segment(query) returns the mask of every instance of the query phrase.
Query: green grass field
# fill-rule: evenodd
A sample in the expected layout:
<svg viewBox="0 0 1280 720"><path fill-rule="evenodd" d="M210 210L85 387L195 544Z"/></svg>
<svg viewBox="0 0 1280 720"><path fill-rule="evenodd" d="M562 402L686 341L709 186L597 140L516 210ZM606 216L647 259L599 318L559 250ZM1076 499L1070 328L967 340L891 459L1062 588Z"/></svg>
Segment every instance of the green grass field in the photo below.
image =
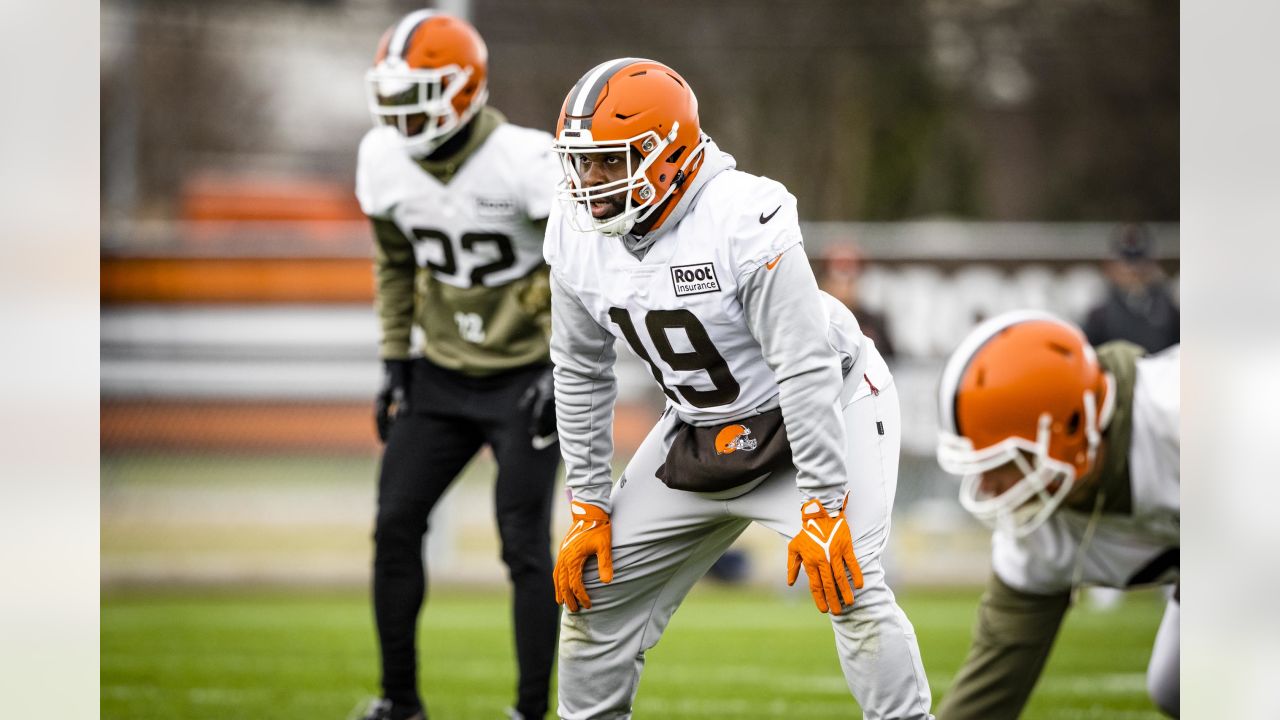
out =
<svg viewBox="0 0 1280 720"><path fill-rule="evenodd" d="M342 719L376 690L377 663L370 607L364 593L348 591L246 590L195 591L104 590L101 620L101 717L110 720ZM803 718L807 720L858 717L835 660L829 625L813 608L805 593L778 594L705 585L697 587L673 620L662 642L650 653L634 713L640 718ZM1163 604L1158 595L1133 593L1119 608L1104 613L1081 606L1071 613L1025 718L1047 720L1160 718L1145 695L1144 670ZM501 594L445 590L432 593L421 627L423 689L434 719L497 719L513 697L514 673L506 598ZM920 591L901 593L901 602L917 629L935 701L942 696L965 652L978 590L971 592Z"/></svg>

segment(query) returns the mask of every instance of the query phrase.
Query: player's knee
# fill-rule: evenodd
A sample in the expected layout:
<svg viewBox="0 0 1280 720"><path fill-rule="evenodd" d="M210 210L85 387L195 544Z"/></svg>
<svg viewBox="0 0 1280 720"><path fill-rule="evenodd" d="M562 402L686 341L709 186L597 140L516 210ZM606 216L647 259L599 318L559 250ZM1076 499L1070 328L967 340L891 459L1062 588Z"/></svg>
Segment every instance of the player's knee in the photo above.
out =
<svg viewBox="0 0 1280 720"><path fill-rule="evenodd" d="M516 517L499 513L498 523L501 546L501 558L513 577L526 573L539 572L549 572L552 566L550 547L551 542L548 523L532 517Z"/></svg>
<svg viewBox="0 0 1280 720"><path fill-rule="evenodd" d="M499 533L503 542L508 544L518 542L550 544L550 507L545 503L524 502L519 504L507 504L499 501L495 509L495 518Z"/></svg>
<svg viewBox="0 0 1280 720"><path fill-rule="evenodd" d="M375 520L374 539L378 555L382 556L384 551L391 552L410 550L416 554L420 553L422 540L427 530L427 512L408 503L385 503L380 506Z"/></svg>
<svg viewBox="0 0 1280 720"><path fill-rule="evenodd" d="M501 553L501 559L507 567L512 579L528 574L541 573L550 574L552 563L549 548L549 542L538 543L516 543L504 541Z"/></svg>

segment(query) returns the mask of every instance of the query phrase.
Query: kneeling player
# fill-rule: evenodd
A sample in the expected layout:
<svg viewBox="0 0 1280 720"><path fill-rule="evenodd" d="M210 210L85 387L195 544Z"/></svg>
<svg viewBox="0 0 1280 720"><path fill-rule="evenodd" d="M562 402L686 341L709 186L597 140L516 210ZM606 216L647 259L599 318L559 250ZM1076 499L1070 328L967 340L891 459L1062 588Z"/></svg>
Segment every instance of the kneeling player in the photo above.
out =
<svg viewBox="0 0 1280 720"><path fill-rule="evenodd" d="M982 599L973 643L965 662L938 710L941 720L1016 718L1021 712L1049 654L1074 588L1082 583L1115 588L1160 584L1174 585L1148 668L1148 689L1158 707L1176 718L1179 706L1179 604L1177 587L1179 560L1179 346L1147 358L1140 347L1118 340L1093 349L1076 327L1041 313L1019 312L993 318L972 331L950 358L940 383L941 436L937 458L944 469L963 476L960 499L965 508L994 528L992 578Z"/></svg>

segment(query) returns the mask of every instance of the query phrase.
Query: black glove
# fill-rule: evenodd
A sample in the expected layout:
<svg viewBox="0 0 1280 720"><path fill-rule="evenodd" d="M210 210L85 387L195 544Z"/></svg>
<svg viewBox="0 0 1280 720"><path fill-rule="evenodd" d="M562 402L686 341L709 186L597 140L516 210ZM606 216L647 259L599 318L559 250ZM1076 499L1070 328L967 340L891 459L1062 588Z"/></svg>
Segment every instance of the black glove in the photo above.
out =
<svg viewBox="0 0 1280 720"><path fill-rule="evenodd" d="M528 419L528 428L535 449L543 449L556 440L556 410L555 406L553 372L552 367L547 367L545 371L531 384L521 397L518 406Z"/></svg>
<svg viewBox="0 0 1280 720"><path fill-rule="evenodd" d="M385 443L395 419L409 413L409 388L411 360L384 360L384 369L383 382L375 400L375 422L379 440Z"/></svg>

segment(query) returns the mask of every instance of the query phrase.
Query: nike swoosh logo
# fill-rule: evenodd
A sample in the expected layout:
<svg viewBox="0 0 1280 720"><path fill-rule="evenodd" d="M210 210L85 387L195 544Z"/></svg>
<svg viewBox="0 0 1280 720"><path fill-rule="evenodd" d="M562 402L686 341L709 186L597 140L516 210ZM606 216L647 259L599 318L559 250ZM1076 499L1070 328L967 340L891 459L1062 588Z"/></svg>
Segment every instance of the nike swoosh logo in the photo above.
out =
<svg viewBox="0 0 1280 720"><path fill-rule="evenodd" d="M839 520L835 525L831 527L830 533L824 537L820 526L815 520L809 519L801 529L809 536L823 549L828 561L831 561L831 544L835 538L837 530L845 523L843 519Z"/></svg>
<svg viewBox="0 0 1280 720"><path fill-rule="evenodd" d="M825 547L830 541L830 536L824 537L822 529L818 523L814 520L810 520L806 523L804 531Z"/></svg>
<svg viewBox="0 0 1280 720"><path fill-rule="evenodd" d="M772 270L779 263L782 256L782 253L774 259L766 263L766 270Z"/></svg>
<svg viewBox="0 0 1280 720"><path fill-rule="evenodd" d="M780 209L780 204L776 209L767 216L762 213L759 218L760 224L764 224L770 221L777 213Z"/></svg>
<svg viewBox="0 0 1280 720"><path fill-rule="evenodd" d="M565 549L570 543L570 542L583 533L596 527L596 522L592 521L590 525L584 528L585 521L580 520L566 537L562 543L561 550Z"/></svg>

